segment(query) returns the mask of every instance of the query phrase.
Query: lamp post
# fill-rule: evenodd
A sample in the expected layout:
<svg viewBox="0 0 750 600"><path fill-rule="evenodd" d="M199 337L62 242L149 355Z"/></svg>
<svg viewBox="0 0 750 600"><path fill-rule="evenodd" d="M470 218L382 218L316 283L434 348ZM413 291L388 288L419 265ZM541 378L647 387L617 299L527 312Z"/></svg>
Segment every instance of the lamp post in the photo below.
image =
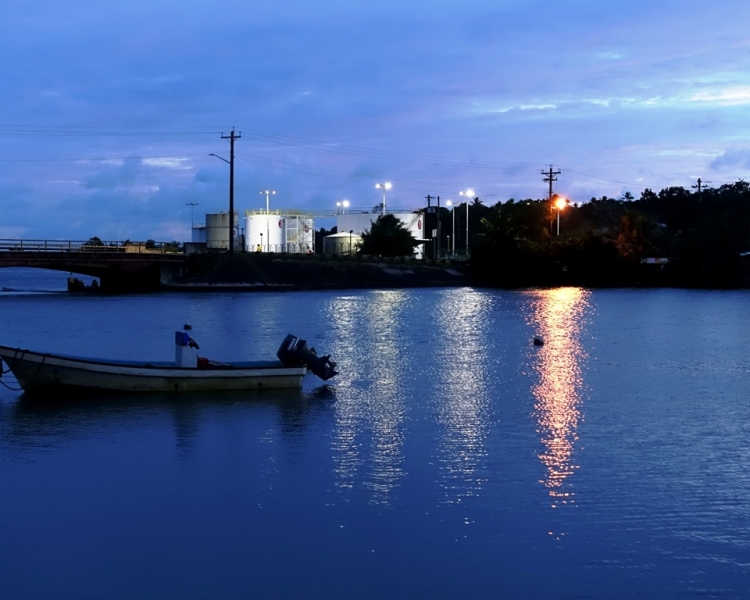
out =
<svg viewBox="0 0 750 600"><path fill-rule="evenodd" d="M561 196L557 196L554 202L554 205L557 210L557 235L559 238L560 232L560 214L561 210L565 209L567 205L567 199Z"/></svg>
<svg viewBox="0 0 750 600"><path fill-rule="evenodd" d="M263 190L259 192L261 195L265 194L266 198L266 215L270 214L270 208L269 199L270 195L275 195L277 191L273 190Z"/></svg>
<svg viewBox="0 0 750 600"><path fill-rule="evenodd" d="M392 184L389 182L382 183L378 183L374 186L378 189L383 189L383 195L381 207L381 215L385 215L386 205L386 190L392 189Z"/></svg>
<svg viewBox="0 0 750 600"><path fill-rule="evenodd" d="M452 200L446 200L446 206L451 206L452 222L451 245L451 256L455 259L455 209Z"/></svg>
<svg viewBox="0 0 750 600"><path fill-rule="evenodd" d="M191 231L194 227L194 216L193 212L194 206L200 205L197 203L190 202L185 204L191 207Z"/></svg>
<svg viewBox="0 0 750 600"><path fill-rule="evenodd" d="M344 200L336 203L337 209L340 211L339 214L343 214L345 213L345 209L349 207L350 206L350 202L348 200Z"/></svg>
<svg viewBox="0 0 750 600"><path fill-rule="evenodd" d="M349 254L351 257L352 253L352 238L353 230L350 230L349 233Z"/></svg>
<svg viewBox="0 0 750 600"><path fill-rule="evenodd" d="M270 195L275 195L277 191L273 190L262 190L259 192L261 195L265 194L266 198L266 212L267 238L267 242L269 246L269 252L270 250L270 228L269 224L270 204L270 200L269 202Z"/></svg>
<svg viewBox="0 0 750 600"><path fill-rule="evenodd" d="M475 194L474 190L470 188L464 191L460 191L459 194L466 197L466 250L465 254L467 259L469 258L469 212L468 214L469 206L469 202L470 198L474 198Z"/></svg>

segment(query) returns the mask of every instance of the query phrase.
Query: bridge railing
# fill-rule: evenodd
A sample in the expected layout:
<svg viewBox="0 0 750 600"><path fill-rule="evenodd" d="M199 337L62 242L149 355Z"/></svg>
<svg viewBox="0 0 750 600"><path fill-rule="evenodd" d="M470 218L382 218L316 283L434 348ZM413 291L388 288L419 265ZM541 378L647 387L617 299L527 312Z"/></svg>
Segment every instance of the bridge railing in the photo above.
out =
<svg viewBox="0 0 750 600"><path fill-rule="evenodd" d="M8 251L19 252L92 252L131 253L182 253L181 245L173 243L148 241L144 242L91 240L85 241L0 239L0 252Z"/></svg>

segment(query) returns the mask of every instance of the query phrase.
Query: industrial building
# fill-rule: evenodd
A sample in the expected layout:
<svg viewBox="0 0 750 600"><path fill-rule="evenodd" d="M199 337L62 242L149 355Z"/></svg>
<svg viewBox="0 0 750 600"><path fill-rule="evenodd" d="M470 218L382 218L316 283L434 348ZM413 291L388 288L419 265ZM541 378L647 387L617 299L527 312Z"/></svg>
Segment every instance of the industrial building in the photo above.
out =
<svg viewBox="0 0 750 600"><path fill-rule="evenodd" d="M236 212L234 216L235 229L233 238L235 251L310 254L315 253L315 224L312 214L291 210L271 210L267 209L245 210L244 221L240 221ZM335 216L337 233L324 239L322 253L329 255L355 254L363 233L369 232L381 212L340 212ZM223 212L206 214L205 225L192 225L191 243L185 245L188 253L206 251L229 250L229 213ZM415 250L415 258L422 258L424 250L424 215L421 211L389 213L398 219L414 238L422 242Z"/></svg>
<svg viewBox="0 0 750 600"><path fill-rule="evenodd" d="M314 221L311 215L292 211L272 211L268 213L262 210L247 210L245 214L244 228L235 228L234 239L235 251L288 253L314 253L315 249ZM193 225L189 252L199 252L203 250L227 250L229 246L229 214L224 212L206 214L206 225ZM240 224L237 213L235 213L234 224Z"/></svg>

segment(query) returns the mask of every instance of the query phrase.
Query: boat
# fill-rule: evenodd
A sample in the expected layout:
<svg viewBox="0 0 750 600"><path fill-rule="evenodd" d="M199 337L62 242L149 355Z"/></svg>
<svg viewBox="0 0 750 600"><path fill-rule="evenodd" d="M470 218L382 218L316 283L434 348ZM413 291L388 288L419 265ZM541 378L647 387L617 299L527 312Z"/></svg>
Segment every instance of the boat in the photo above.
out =
<svg viewBox="0 0 750 600"><path fill-rule="evenodd" d="M338 374L329 356L318 356L314 348L309 348L305 340L291 334L287 335L277 351L277 360L264 360L224 363L191 354L191 348L198 349L198 345L184 332L178 330L175 334L175 362L134 361L76 357L28 350L0 345L0 357L8 368L1 373L12 372L23 390L28 393L53 390L127 392L170 392L215 391L300 388L304 377L310 371L325 381Z"/></svg>

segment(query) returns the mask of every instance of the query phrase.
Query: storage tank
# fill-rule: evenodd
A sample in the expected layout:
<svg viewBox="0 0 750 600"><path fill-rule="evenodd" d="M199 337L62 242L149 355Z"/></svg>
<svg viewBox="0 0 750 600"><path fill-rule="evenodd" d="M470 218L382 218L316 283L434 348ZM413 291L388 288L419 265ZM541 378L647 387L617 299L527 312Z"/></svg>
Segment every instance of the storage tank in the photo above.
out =
<svg viewBox="0 0 750 600"><path fill-rule="evenodd" d="M356 254L358 246L362 239L360 235L347 232L328 235L323 240L323 254L329 256L336 256Z"/></svg>
<svg viewBox="0 0 750 600"><path fill-rule="evenodd" d="M245 216L245 230L246 250L252 252L256 251L267 252L281 252L283 248L282 234L284 225L284 218L277 212L266 213L265 211L246 211Z"/></svg>
<svg viewBox="0 0 750 600"><path fill-rule="evenodd" d="M227 250L229 247L229 213L220 213L206 214L206 228L205 235L206 247L209 249L222 249ZM235 251L238 247L238 242L240 238L239 231L239 222L238 215L235 211L234 218L234 233Z"/></svg>

